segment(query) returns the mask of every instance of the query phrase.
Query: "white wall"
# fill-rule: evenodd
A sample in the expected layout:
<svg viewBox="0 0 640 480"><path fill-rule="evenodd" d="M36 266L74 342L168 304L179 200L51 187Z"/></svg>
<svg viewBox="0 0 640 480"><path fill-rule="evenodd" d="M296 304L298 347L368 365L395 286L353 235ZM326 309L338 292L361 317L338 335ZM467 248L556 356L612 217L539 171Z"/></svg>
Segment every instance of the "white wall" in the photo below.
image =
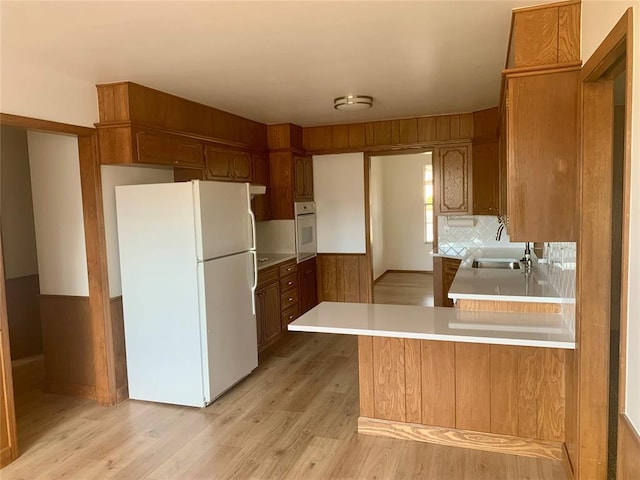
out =
<svg viewBox="0 0 640 480"><path fill-rule="evenodd" d="M34 216L40 285L40 294L47 295L88 296L88 279L80 178L78 146L77 137L29 131L27 135L28 141Z"/></svg>
<svg viewBox="0 0 640 480"><path fill-rule="evenodd" d="M95 85L91 83L73 78L43 66L29 64L19 57L19 52L14 52L9 49L3 49L0 58L0 69L2 73L2 80L0 84L0 112L91 127L98 119L97 95Z"/></svg>
<svg viewBox="0 0 640 480"><path fill-rule="evenodd" d="M383 168L384 252L386 263L386 268L390 270L410 270L433 271L433 262L430 253L433 247L432 243L425 243L424 232L424 186L423 181L425 164L431 163L431 152L424 154L395 155L383 157Z"/></svg>
<svg viewBox="0 0 640 480"><path fill-rule="evenodd" d="M361 254L366 253L365 226L364 165L364 153L350 153L347 154L313 156L314 183L314 195L317 213L317 241L318 253L344 253Z"/></svg>
<svg viewBox="0 0 640 480"><path fill-rule="evenodd" d="M384 200L383 177L383 162L384 157L371 157L369 190L370 196L370 225L371 239L372 261L373 277L374 281L382 275L388 269L386 260L385 249L384 222Z"/></svg>
<svg viewBox="0 0 640 480"><path fill-rule="evenodd" d="M37 274L38 272L35 234L27 137L25 130L3 126L0 130L0 170L1 174L0 199L2 223L2 233L5 268L5 274L7 279L15 278Z"/></svg>
<svg viewBox="0 0 640 480"><path fill-rule="evenodd" d="M115 195L115 187L121 185L149 184L154 183L168 183L173 182L173 170L169 168L160 168L128 166L103 165L101 169L105 231L108 269L110 297L116 297L122 294L117 226Z"/></svg>
<svg viewBox="0 0 640 480"><path fill-rule="evenodd" d="M640 76L640 64L635 62L633 75L631 155L632 160L631 177L630 242L631 247L628 262L629 267L628 310L627 384L626 412L637 431L640 431L640 344L640 299L637 294L640 289L640 251L633 246L640 244ZM633 19L634 30L633 35L633 47L634 59L640 58L640 1L604 1L582 0L582 57L585 63L624 13L628 7L634 6Z"/></svg>

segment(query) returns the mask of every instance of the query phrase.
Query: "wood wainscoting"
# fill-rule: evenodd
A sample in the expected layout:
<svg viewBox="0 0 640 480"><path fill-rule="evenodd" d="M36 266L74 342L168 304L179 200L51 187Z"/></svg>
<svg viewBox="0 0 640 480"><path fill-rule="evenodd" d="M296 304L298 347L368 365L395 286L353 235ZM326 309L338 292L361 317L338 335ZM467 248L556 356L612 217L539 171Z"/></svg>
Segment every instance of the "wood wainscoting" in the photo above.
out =
<svg viewBox="0 0 640 480"><path fill-rule="evenodd" d="M619 480L636 480L640 474L640 437L631 424L628 418L624 413L618 416L618 432L619 442L617 474Z"/></svg>
<svg viewBox="0 0 640 480"><path fill-rule="evenodd" d="M115 371L117 394L116 402L118 403L129 398L128 391L128 381L126 359L126 351L124 329L124 317L122 296L110 298L111 325L114 350L114 355Z"/></svg>
<svg viewBox="0 0 640 480"><path fill-rule="evenodd" d="M368 418L525 438L556 443L561 446L565 439L565 378L566 350L556 349L379 337L359 336L360 415Z"/></svg>
<svg viewBox="0 0 640 480"><path fill-rule="evenodd" d="M35 274L6 280L6 290L7 310L10 336L11 354L12 360L43 354L43 346L39 299L39 276Z"/></svg>
<svg viewBox="0 0 640 480"><path fill-rule="evenodd" d="M372 303L372 293L371 289L372 283L370 263L368 255L364 254L317 254L318 301Z"/></svg>
<svg viewBox="0 0 640 480"><path fill-rule="evenodd" d="M89 298L82 296L41 295L40 299L45 365L46 391L51 393L96 398L96 375L93 342L94 343Z"/></svg>

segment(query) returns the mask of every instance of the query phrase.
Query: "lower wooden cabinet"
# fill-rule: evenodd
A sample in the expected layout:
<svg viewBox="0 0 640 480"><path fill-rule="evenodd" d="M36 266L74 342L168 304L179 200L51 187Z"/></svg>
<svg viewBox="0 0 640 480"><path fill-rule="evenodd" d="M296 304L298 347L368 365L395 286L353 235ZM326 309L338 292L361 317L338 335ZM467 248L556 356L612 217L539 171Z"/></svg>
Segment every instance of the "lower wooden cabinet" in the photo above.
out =
<svg viewBox="0 0 640 480"><path fill-rule="evenodd" d="M298 264L298 278L299 302L300 316L318 304L317 285L317 274L316 259L315 257Z"/></svg>
<svg viewBox="0 0 640 480"><path fill-rule="evenodd" d="M461 260L452 258L434 257L434 277L433 281L434 285L434 305L437 307L453 307L453 301L448 298L448 293L459 267Z"/></svg>
<svg viewBox="0 0 640 480"><path fill-rule="evenodd" d="M257 336L258 350L262 351L277 341L283 332L287 331L288 324L299 316L299 294L297 268L296 260L293 259L258 271L258 285L255 293L256 307Z"/></svg>

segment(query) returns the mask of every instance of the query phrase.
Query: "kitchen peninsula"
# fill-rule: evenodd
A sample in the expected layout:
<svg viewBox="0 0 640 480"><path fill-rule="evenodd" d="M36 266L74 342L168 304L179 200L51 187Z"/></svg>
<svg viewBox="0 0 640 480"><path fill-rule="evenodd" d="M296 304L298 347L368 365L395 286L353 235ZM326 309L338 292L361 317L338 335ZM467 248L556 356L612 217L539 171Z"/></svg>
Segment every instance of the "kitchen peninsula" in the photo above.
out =
<svg viewBox="0 0 640 480"><path fill-rule="evenodd" d="M360 410L357 430L362 433L519 455L559 460L563 459L565 436L566 371L572 361L575 347L573 321L566 311L489 311L455 308L323 302L289 325L289 330L358 335ZM562 299L545 284L539 290L543 304L571 305L572 299ZM515 304L530 305L532 300L516 296L509 299Z"/></svg>

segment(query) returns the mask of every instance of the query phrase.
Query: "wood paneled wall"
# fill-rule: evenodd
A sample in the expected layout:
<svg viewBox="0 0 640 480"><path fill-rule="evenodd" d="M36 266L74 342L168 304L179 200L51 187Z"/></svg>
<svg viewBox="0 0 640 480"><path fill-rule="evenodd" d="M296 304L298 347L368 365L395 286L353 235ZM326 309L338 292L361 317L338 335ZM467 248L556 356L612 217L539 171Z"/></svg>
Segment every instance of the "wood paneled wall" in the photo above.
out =
<svg viewBox="0 0 640 480"><path fill-rule="evenodd" d="M46 384L46 392L95 398L96 394L96 375L94 351L94 342L89 301L89 297L40 295L40 306L42 323Z"/></svg>
<svg viewBox="0 0 640 480"><path fill-rule="evenodd" d="M178 132L215 139L261 149L267 149L267 129L266 125L220 110L160 91L131 82L118 83L98 85L99 118L101 124L132 122L136 124L147 125Z"/></svg>
<svg viewBox="0 0 640 480"><path fill-rule="evenodd" d="M473 133L473 113L463 113L461 114L431 116L343 125L334 125L303 128L303 147L309 153L324 153L381 151L402 148L428 146L442 142L447 142L472 139Z"/></svg>
<svg viewBox="0 0 640 480"><path fill-rule="evenodd" d="M117 403L128 398L128 381L126 359L126 351L124 331L124 318L122 297L118 296L110 299L111 327L114 346L115 374L117 393Z"/></svg>
<svg viewBox="0 0 640 480"><path fill-rule="evenodd" d="M30 275L6 280L6 292L11 351L12 360L43 354L42 333L39 302L39 275Z"/></svg>
<svg viewBox="0 0 640 480"><path fill-rule="evenodd" d="M620 449L618 453L617 475L619 480L636 480L640 475L640 438L631 425L626 415L620 415L618 423L618 433Z"/></svg>
<svg viewBox="0 0 640 480"><path fill-rule="evenodd" d="M557 442L563 442L565 438L565 350L554 349L447 342L359 336L360 390L361 416L394 421L446 427Z"/></svg>
<svg viewBox="0 0 640 480"><path fill-rule="evenodd" d="M372 302L370 262L367 255L363 254L317 254L318 301L368 303Z"/></svg>

